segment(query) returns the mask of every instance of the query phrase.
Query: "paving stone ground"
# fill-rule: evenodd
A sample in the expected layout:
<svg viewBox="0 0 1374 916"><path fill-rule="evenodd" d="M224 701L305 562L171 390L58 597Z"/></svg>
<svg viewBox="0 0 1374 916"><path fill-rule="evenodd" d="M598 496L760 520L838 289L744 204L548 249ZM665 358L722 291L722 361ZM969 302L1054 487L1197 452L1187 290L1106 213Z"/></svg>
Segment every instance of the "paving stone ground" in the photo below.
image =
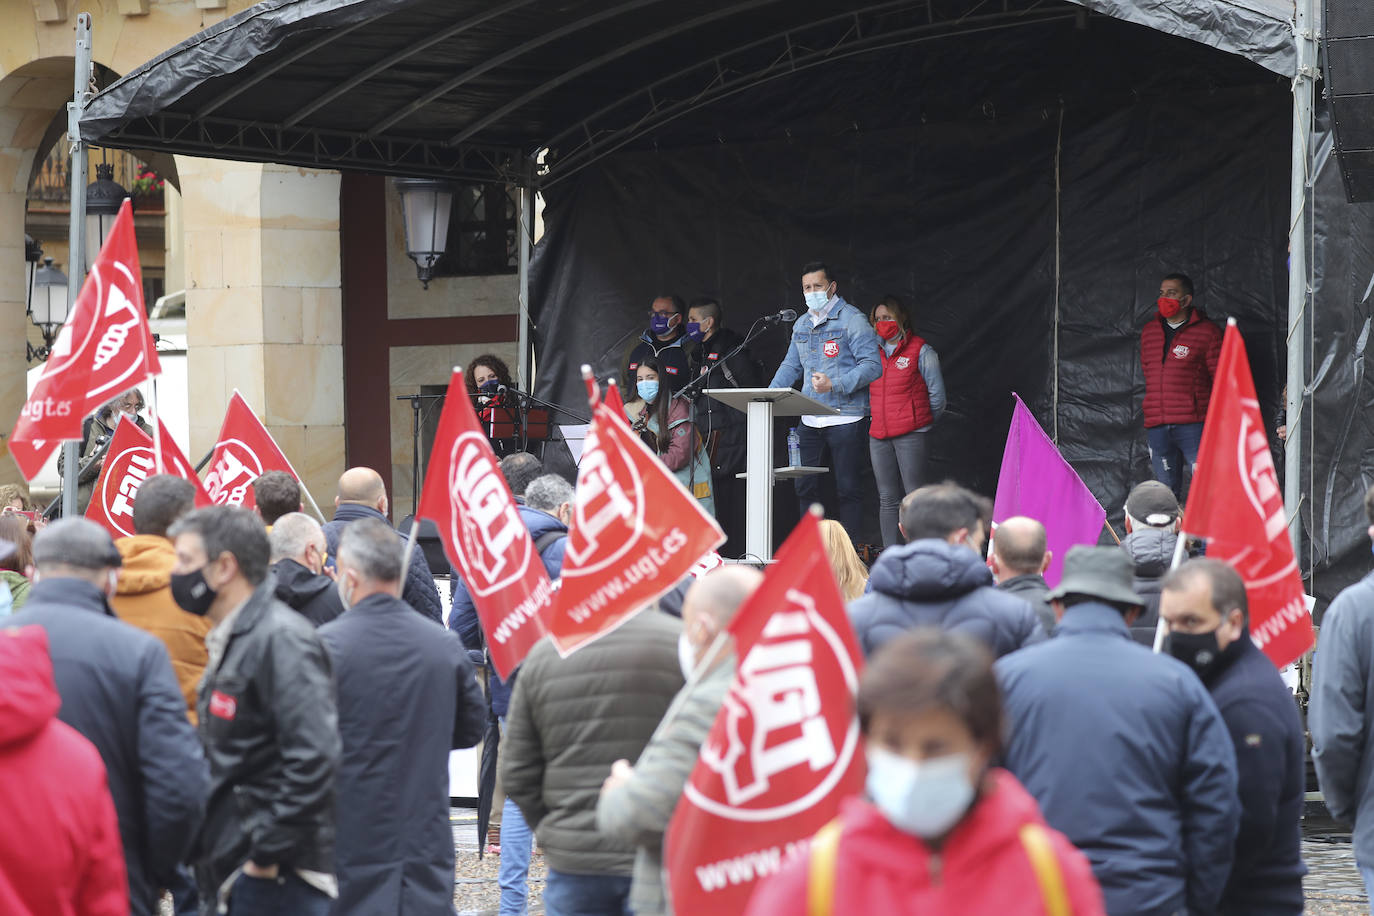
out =
<svg viewBox="0 0 1374 916"><path fill-rule="evenodd" d="M1369 903L1353 855L1349 834L1330 822L1315 822L1304 825L1303 856L1310 870L1305 883L1307 902L1305 913L1317 916L1365 916L1370 913ZM455 905L459 916L497 916L500 892L497 880L500 856L488 855L479 860L475 813L466 809L453 809L452 820L456 857ZM530 882L530 916L541 916L545 912L542 903L545 869L542 856L536 853L531 865ZM169 902L164 902L161 916L173 916Z"/></svg>

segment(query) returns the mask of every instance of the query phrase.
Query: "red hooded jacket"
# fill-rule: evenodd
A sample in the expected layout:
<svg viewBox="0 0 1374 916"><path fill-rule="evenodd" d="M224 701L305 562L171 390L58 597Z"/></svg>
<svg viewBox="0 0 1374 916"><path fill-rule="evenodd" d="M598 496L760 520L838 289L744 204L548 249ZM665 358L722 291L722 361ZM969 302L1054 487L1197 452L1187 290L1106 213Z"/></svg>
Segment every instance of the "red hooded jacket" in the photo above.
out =
<svg viewBox="0 0 1374 916"><path fill-rule="evenodd" d="M0 781L0 899L0 912L9 916L127 916L129 910L128 888L120 837L103 762L96 748L77 731L56 719L60 701L55 685L46 632L36 625L17 629L0 629Z"/></svg>
<svg viewBox="0 0 1374 916"><path fill-rule="evenodd" d="M1144 424L1146 428L1169 424L1202 423L1205 419L1223 338L1222 329L1197 308L1192 308L1186 322L1178 329L1165 352L1165 320L1158 313L1143 329L1141 335L1141 362L1146 384L1144 404Z"/></svg>
<svg viewBox="0 0 1374 916"><path fill-rule="evenodd" d="M859 798L848 799L842 807L834 889L834 916L899 916L936 913L966 916L1039 916L1045 912L1041 887L1018 831L1027 823L1045 825L1035 801L1008 772L994 769L990 789L949 836L939 854L933 854L923 841L894 827L875 806ZM1048 828L1073 916L1103 916L1102 895L1086 858L1060 833ZM807 914L809 859L800 858L760 886L751 900L746 915Z"/></svg>

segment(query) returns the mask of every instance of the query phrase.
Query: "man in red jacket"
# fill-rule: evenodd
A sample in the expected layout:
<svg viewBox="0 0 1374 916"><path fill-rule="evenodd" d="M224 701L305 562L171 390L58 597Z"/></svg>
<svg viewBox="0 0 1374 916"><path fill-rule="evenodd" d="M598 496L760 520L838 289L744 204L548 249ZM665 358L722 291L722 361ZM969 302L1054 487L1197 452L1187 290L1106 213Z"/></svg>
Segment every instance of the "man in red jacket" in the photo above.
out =
<svg viewBox="0 0 1374 916"><path fill-rule="evenodd" d="M55 718L60 704L45 630L37 626L0 630L0 731L0 840L0 912L12 916L128 916L129 898L119 831L102 758L94 746L76 730Z"/></svg>
<svg viewBox="0 0 1374 916"><path fill-rule="evenodd" d="M1145 380L1144 421L1155 478L1169 486L1181 504L1185 498L1183 466L1194 467L1222 342L1222 330L1194 305L1194 287L1190 278L1180 273L1165 277L1159 290L1158 313L1141 332L1141 362Z"/></svg>

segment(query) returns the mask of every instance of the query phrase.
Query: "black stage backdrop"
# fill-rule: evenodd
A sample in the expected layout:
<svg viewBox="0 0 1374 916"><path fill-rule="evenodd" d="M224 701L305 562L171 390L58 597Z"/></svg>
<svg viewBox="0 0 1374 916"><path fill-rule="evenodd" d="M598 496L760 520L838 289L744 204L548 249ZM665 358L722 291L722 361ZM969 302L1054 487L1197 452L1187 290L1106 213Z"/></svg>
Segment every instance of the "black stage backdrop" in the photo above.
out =
<svg viewBox="0 0 1374 916"><path fill-rule="evenodd" d="M1085 30L1053 23L914 46L852 59L757 87L688 116L715 125L718 143L676 146L672 123L650 145L617 153L545 190L545 230L533 264L532 297L540 395L585 413L579 364L591 363L600 377L622 374L625 354L646 323L649 301L660 292L721 297L728 325L743 333L758 316L789 306L801 312L800 267L811 259L828 261L844 297L865 310L891 292L912 306L916 328L940 354L950 407L935 431L929 478L953 479L991 496L995 487L1015 390L1022 395L1121 530L1122 507L1130 486L1151 476L1141 417L1140 327L1153 315L1159 280L1170 271L1186 271L1198 285L1197 303L1216 321L1235 316L1244 332L1263 407L1273 415L1283 383L1291 97L1286 83L1241 58L1125 23L1093 18ZM776 327L759 340L754 351L771 373L784 354L788 331ZM785 483L778 490L777 539L785 536L796 511ZM875 494L873 525L856 539L878 544Z"/></svg>

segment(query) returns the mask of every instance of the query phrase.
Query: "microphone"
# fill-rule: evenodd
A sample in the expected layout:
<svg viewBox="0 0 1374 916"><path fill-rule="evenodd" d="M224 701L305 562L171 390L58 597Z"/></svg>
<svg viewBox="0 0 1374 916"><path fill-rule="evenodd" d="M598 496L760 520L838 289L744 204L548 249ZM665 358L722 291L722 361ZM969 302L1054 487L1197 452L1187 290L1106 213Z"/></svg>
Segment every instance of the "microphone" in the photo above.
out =
<svg viewBox="0 0 1374 916"><path fill-rule="evenodd" d="M793 321L797 319L798 315L797 311L790 308L780 310L776 313L765 316L765 320L773 322L780 322Z"/></svg>

